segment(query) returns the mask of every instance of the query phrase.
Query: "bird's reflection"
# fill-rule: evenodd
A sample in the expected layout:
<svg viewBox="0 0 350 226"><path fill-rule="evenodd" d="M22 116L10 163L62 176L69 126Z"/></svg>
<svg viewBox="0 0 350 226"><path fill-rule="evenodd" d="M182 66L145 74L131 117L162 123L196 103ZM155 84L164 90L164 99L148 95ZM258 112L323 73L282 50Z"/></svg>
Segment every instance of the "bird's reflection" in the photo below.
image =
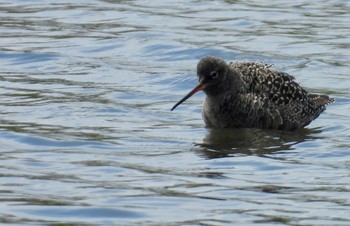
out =
<svg viewBox="0 0 350 226"><path fill-rule="evenodd" d="M196 143L194 149L201 155L210 159L238 155L249 155L253 154L258 155L262 155L280 151L292 150L295 144L310 140L317 138L317 134L321 133L322 129L303 129L291 132L289 131L280 131L240 128L230 129L208 129L208 132L202 143Z"/></svg>

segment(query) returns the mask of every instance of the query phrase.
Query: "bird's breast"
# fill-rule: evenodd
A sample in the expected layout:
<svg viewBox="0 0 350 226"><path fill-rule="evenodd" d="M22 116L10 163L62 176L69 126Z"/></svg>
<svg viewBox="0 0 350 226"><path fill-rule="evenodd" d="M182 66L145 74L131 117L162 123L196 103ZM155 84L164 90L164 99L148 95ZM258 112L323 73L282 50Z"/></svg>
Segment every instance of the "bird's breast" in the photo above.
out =
<svg viewBox="0 0 350 226"><path fill-rule="evenodd" d="M211 127L215 127L220 128L227 127L231 122L233 117L234 118L235 118L235 114L236 112L234 106L233 106L235 102L229 95L226 95L226 98L222 97L215 97L217 98L207 97L205 100L203 104L202 111L202 116L205 122L206 126Z"/></svg>

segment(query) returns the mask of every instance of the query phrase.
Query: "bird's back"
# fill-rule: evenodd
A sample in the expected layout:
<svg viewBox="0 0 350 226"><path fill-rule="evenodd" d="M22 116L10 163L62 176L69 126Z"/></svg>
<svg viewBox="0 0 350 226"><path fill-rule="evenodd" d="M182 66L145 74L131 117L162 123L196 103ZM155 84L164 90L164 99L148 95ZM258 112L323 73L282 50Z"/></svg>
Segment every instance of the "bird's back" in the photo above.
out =
<svg viewBox="0 0 350 226"><path fill-rule="evenodd" d="M286 73L276 71L271 69L271 65L253 62L232 62L228 65L236 71L243 81L244 84L241 88L239 98L247 104L241 115L247 114L249 127L254 127L270 129L274 129L293 130L307 125L324 111L327 105L333 102L334 100L325 95L310 94L294 81L294 77Z"/></svg>

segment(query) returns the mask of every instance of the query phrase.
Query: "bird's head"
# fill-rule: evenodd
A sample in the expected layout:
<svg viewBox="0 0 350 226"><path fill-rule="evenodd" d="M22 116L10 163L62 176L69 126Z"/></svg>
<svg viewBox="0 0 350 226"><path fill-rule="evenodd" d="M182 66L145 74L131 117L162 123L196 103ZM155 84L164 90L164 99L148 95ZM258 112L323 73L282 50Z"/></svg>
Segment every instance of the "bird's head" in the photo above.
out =
<svg viewBox="0 0 350 226"><path fill-rule="evenodd" d="M210 95L214 95L218 93L222 92L222 86L225 85L225 80L228 69L228 67L227 63L223 60L219 58L211 56L206 56L200 60L197 66L197 74L199 82L200 83L198 84L203 86L203 90L206 94Z"/></svg>
<svg viewBox="0 0 350 226"><path fill-rule="evenodd" d="M225 84L225 79L229 68L226 62L219 58L211 56L207 56L202 58L199 62L197 66L197 74L199 82L197 86L178 102L174 106L171 110L173 110L179 105L196 93L202 90L208 95L216 95L222 92L224 87L229 85Z"/></svg>

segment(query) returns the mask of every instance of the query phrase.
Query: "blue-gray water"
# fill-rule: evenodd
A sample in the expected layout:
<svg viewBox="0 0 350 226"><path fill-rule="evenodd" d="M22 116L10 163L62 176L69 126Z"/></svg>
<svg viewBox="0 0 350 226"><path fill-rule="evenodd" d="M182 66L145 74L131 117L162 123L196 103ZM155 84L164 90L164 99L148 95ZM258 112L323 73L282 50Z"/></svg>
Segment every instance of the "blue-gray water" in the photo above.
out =
<svg viewBox="0 0 350 226"><path fill-rule="evenodd" d="M320 225L349 225L350 219L350 84L349 77L350 47L350 2L345 0L331 1L322 0L308 1L203 1L139 1L88 0L66 1L41 0L31 1L15 0L0 2L0 223L16 225L77 225ZM291 74L309 91L330 95L337 100L321 116L304 130L296 132L282 132L248 129L214 130L205 128L201 115L201 105L205 94L198 93L171 113L170 108L196 84L195 70L198 59L208 54L218 56L227 60L262 61Z"/></svg>

